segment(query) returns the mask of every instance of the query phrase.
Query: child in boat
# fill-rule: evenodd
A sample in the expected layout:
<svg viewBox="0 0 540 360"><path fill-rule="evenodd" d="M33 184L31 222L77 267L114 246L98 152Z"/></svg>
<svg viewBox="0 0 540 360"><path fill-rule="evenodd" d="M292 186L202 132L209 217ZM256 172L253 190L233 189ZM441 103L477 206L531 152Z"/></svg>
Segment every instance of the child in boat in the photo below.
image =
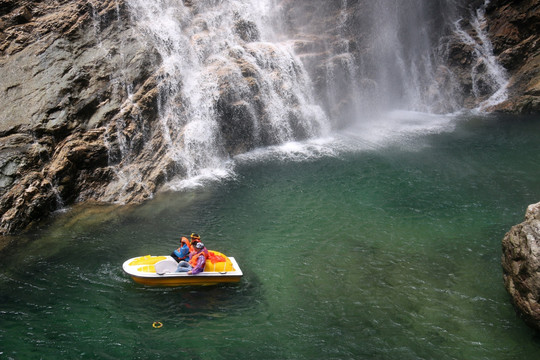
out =
<svg viewBox="0 0 540 360"><path fill-rule="evenodd" d="M203 271L206 263L207 253L203 243L199 241L195 243L194 248L194 252L191 253L189 262L185 261L181 261L178 265L176 272L187 272L188 275L194 275L199 273Z"/></svg>

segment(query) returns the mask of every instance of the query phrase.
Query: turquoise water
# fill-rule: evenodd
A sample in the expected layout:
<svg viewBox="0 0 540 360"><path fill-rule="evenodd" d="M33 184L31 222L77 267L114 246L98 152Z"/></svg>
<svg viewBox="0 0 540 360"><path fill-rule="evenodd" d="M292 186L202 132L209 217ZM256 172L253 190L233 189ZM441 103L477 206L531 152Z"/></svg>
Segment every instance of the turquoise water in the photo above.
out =
<svg viewBox="0 0 540 360"><path fill-rule="evenodd" d="M522 221L527 204L540 201L540 123L531 117L464 117L451 120L439 129L422 131L424 125L407 120L408 131L397 131L392 139L356 129L319 144L294 144L237 158L233 176L196 188L163 194L138 207L86 206L60 213L30 233L13 239L17 243L1 253L0 279L0 359L255 359L490 359L533 358L540 350L540 339L515 314L503 284L500 262L502 237L511 226ZM211 287L153 288L136 284L120 270L124 259L145 254L168 254L177 244L180 235L198 231L208 247L236 258L245 274L240 284ZM394 120L388 125L395 130L403 124ZM163 322L163 328L152 328L153 321Z"/></svg>

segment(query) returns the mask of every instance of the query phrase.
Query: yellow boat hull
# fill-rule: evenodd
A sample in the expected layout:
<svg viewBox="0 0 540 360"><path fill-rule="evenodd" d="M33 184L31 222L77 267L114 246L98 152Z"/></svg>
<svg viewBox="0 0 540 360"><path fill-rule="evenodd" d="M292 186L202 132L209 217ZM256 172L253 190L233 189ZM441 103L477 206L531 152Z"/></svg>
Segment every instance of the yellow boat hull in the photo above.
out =
<svg viewBox="0 0 540 360"><path fill-rule="evenodd" d="M174 277L163 277L159 278L143 277L135 276L131 275L132 279L136 282L144 285L153 286L178 286L197 285L202 286L215 285L221 283L236 283L240 281L241 277L225 276L207 276L203 278L198 275L190 275Z"/></svg>
<svg viewBox="0 0 540 360"><path fill-rule="evenodd" d="M124 262L123 269L136 282L144 285L153 286L175 286L198 285L214 285L222 283L235 283L240 281L243 275L237 262L233 257L228 257L218 252L210 250L220 261L213 262L209 258L203 272L195 275L188 275L186 272L180 273L175 272L177 263L169 256L154 256L148 255L129 259Z"/></svg>

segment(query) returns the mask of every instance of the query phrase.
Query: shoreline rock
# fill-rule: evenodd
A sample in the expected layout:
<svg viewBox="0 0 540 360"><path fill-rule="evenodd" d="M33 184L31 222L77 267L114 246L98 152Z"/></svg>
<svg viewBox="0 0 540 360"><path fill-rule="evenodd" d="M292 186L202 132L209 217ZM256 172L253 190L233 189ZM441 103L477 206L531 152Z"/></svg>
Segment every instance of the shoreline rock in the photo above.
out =
<svg viewBox="0 0 540 360"><path fill-rule="evenodd" d="M124 0L109 0L96 2L61 0L53 2L6 0L0 4L0 69L1 73L0 122L0 235L19 233L35 222L45 218L53 211L83 201L102 201L103 190L117 177L113 165L122 160L113 156L119 152L120 141L135 143L137 139L136 128L131 120L142 115L151 123L156 117L157 82L150 81L160 62L155 52L141 45L128 25L129 17ZM131 101L126 101L132 91ZM141 199L149 197L136 194Z"/></svg>
<svg viewBox="0 0 540 360"><path fill-rule="evenodd" d="M504 284L508 292L517 311L526 324L540 331L540 272L537 270L540 269L540 202L528 206L525 217L525 221L517 225L513 226L505 236L502 242L502 263Z"/></svg>

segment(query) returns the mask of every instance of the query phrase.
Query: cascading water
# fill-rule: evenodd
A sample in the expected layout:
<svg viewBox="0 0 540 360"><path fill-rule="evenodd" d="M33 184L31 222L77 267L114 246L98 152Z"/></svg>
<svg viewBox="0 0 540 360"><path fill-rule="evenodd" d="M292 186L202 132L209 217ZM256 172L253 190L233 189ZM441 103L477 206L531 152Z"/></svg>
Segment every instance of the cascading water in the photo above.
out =
<svg viewBox="0 0 540 360"><path fill-rule="evenodd" d="M484 4L480 7L472 17L471 24L477 37L472 36L461 27L462 18L455 22L455 31L463 42L473 48L474 59L471 74L473 95L478 99L485 99L476 107L480 111L503 102L507 97L507 92L508 78L505 70L497 61L494 55L491 42L485 31L486 25L485 10L491 1L486 0Z"/></svg>
<svg viewBox="0 0 540 360"><path fill-rule="evenodd" d="M316 91L331 119L338 119L355 122L397 109L430 113L452 113L483 101L487 93L491 100L501 101L504 97L505 76L496 62L485 31L485 21L483 13L488 1L477 11L474 3L459 1L426 0L400 1L344 1L330 3L314 0L308 4L300 5L296 3L285 6L284 13L288 14L291 24L287 33L299 43L297 48L305 62L317 85ZM474 47L475 64L470 69L450 58L454 50L468 51L455 45L461 42ZM470 33L477 33L478 40L474 39L460 27L459 16L466 16L472 27ZM475 86L483 86L481 97L477 88L470 90L464 85L470 81L471 76ZM489 85L480 84L480 78L489 79ZM315 22L314 17L327 20Z"/></svg>
<svg viewBox="0 0 540 360"><path fill-rule="evenodd" d="M225 2L208 0L195 2L164 0L159 1L129 0L128 7L142 42L150 43L160 56L158 110L159 132L166 149L160 156L173 162L164 166L175 169L169 173L169 183L176 173L184 179L192 179L207 175L211 176L228 171L226 161L230 156L258 147L321 135L328 130L326 115L314 102L309 78L301 63L286 43L268 42L264 39L272 35L265 23L269 6L267 2L240 0ZM131 166L135 151L119 141L121 150L119 181L125 183L138 178L140 171ZM119 139L125 125L119 125ZM146 137L156 137L155 133Z"/></svg>
<svg viewBox="0 0 540 360"><path fill-rule="evenodd" d="M377 87L376 94L377 102L375 106L379 109L409 108L418 110L425 103L422 98L426 91L421 87L428 83L433 76L431 56L432 49L425 26L426 21L422 17L424 10L424 1L416 1L411 5L404 6L396 2L376 2L373 9L374 19L373 30L367 46L371 51L371 58L360 66L364 67L363 73L371 74ZM411 31L411 23L416 27L415 31Z"/></svg>
<svg viewBox="0 0 540 360"><path fill-rule="evenodd" d="M338 124L340 120L348 122L396 109L402 109L432 112L437 105L433 85L444 60L437 54L440 38L449 31L444 17L449 16L451 6L445 2L416 0L405 3L398 1L343 1L333 3L321 1L311 2L298 10L298 3L291 4L282 11L288 15L292 24L288 30L288 36L294 37L299 44L297 48L312 75L317 81L316 91L330 117ZM315 22L313 18L325 18L326 22Z"/></svg>
<svg viewBox="0 0 540 360"><path fill-rule="evenodd" d="M374 62L384 65L376 67L375 76L376 81L389 96L383 96L384 106L424 112L444 112L461 110L464 104L457 101L462 95L463 90L449 65L448 53L444 50L450 41L458 41L472 48L470 74L472 81L472 94L477 110L498 104L506 99L507 78L503 68L497 63L486 29L485 10L490 0L486 0L478 9L470 8L475 5L468 5L470 14L467 20L472 28L471 35L461 27L462 18L455 20L459 13L458 8L459 2L436 2L416 1L412 7L408 2L406 6L399 4L377 3L374 15L380 21L374 28L376 32L375 43Z"/></svg>

